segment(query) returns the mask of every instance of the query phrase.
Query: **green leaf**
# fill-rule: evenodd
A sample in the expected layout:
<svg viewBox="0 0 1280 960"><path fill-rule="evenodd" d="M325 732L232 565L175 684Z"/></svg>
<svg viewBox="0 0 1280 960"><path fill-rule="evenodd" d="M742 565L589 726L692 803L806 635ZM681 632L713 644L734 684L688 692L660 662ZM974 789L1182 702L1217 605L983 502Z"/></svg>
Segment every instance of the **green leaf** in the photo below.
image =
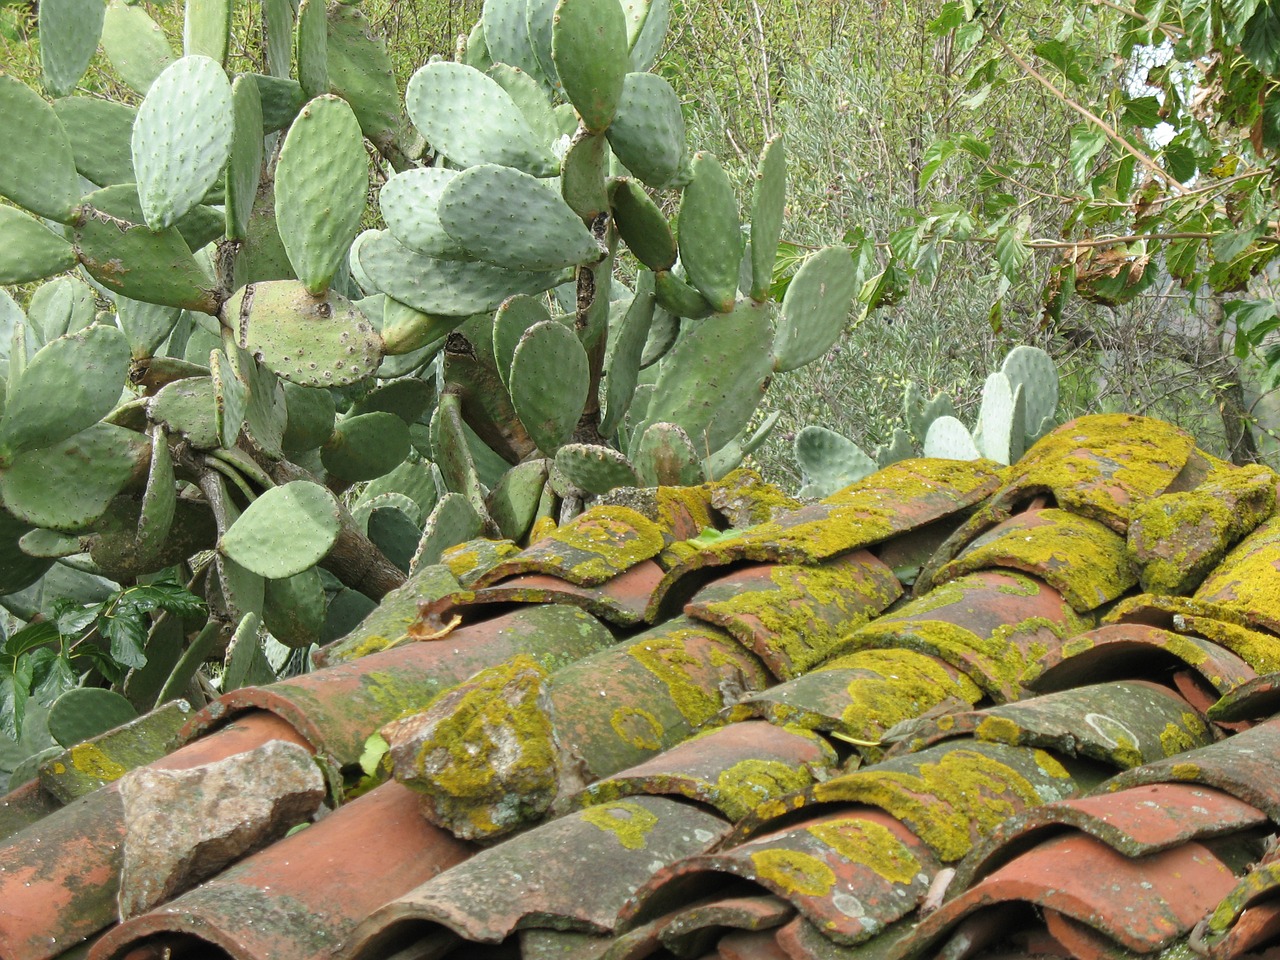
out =
<svg viewBox="0 0 1280 960"><path fill-rule="evenodd" d="M1093 160L1102 149L1107 145L1108 139L1103 131L1093 125L1079 125L1073 129L1071 142L1068 153L1068 160L1074 174L1079 182L1084 183L1088 181Z"/></svg>
<svg viewBox="0 0 1280 960"><path fill-rule="evenodd" d="M1149 128L1158 125L1161 121L1159 114L1160 102L1154 95L1137 98L1124 101L1125 112L1123 116L1123 121L1136 127Z"/></svg>
<svg viewBox="0 0 1280 960"><path fill-rule="evenodd" d="M27 701L30 696L33 672L31 659L27 656L19 659L11 666L0 667L0 732L16 741L21 736Z"/></svg>
<svg viewBox="0 0 1280 960"><path fill-rule="evenodd" d="M1273 75L1280 71L1280 11L1275 0L1267 0L1258 6L1252 17L1247 22L1240 40L1240 51L1264 74Z"/></svg>
<svg viewBox="0 0 1280 960"><path fill-rule="evenodd" d="M1 649L5 660L19 657L42 646L58 642L62 635L57 624L49 621L42 621L37 623L33 623L15 632L6 639Z"/></svg>
<svg viewBox="0 0 1280 960"><path fill-rule="evenodd" d="M145 666L147 658L144 651L147 629L145 621L140 611L117 606L113 612L100 618L99 623L100 632L108 639L111 657L122 666L135 669Z"/></svg>
<svg viewBox="0 0 1280 960"><path fill-rule="evenodd" d="M1023 266L1031 255L1031 248L1026 245L1027 233L1031 225L1031 218L1024 215L1013 226L1002 229L996 239L996 262L1000 267L1000 273L1011 283L1016 282L1021 276Z"/></svg>

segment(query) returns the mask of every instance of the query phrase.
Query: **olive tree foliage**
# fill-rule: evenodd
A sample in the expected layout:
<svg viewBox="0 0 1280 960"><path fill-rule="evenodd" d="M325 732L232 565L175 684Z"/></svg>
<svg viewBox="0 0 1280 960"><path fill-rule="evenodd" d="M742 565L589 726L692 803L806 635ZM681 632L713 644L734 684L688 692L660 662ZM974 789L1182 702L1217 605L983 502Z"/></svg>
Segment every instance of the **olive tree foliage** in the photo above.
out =
<svg viewBox="0 0 1280 960"><path fill-rule="evenodd" d="M992 321L999 321L1007 292L1036 262L1049 272L1042 293L1042 324L1083 341L1093 335L1063 321L1077 299L1117 308L1159 295L1184 362L1220 372L1209 399L1221 410L1231 455L1243 460L1257 455L1236 358L1271 370L1262 385L1273 385L1280 358L1270 336L1280 324L1269 281L1270 267L1280 248L1272 170L1280 138L1280 6L1269 2L1208 0L1070 3L1038 18L1023 5L962 0L946 3L931 27L963 53L965 95L974 123L934 139L922 160L921 181L945 177L950 197L918 212L913 222L889 238L895 265L909 276L933 269L948 251L986 249L1000 280L991 304ZM996 144L980 122L984 102L1012 84L1033 86L1064 107L1072 121L1053 163L1024 159ZM1029 210L1028 189L1060 211L1047 225ZM1167 360L1150 342L1130 345L1138 361L1157 366Z"/></svg>

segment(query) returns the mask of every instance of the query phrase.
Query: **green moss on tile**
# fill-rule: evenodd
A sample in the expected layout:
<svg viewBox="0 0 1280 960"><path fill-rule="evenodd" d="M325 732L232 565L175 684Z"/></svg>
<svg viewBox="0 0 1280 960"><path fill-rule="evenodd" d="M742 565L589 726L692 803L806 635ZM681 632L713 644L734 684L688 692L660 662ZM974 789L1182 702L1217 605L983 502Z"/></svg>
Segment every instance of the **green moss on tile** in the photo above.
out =
<svg viewBox="0 0 1280 960"><path fill-rule="evenodd" d="M980 721L974 731L974 735L977 739L995 742L1001 742L1013 745L1020 743L1023 733L1022 728L1014 721L1006 717L991 715Z"/></svg>
<svg viewBox="0 0 1280 960"><path fill-rule="evenodd" d="M751 854L752 864L761 882L772 885L786 896L802 896L819 897L828 894L836 882L835 873L826 863L814 856L798 851L774 848L757 851Z"/></svg>
<svg viewBox="0 0 1280 960"><path fill-rule="evenodd" d="M766 800L803 789L814 781L807 769L777 760L746 759L737 763L720 772L715 785L717 806L731 822L739 822Z"/></svg>
<svg viewBox="0 0 1280 960"><path fill-rule="evenodd" d="M1162 749L1166 757L1172 756L1204 745L1207 740L1211 739L1205 724L1199 715L1191 712L1183 712L1182 717L1183 727L1170 721L1159 735Z"/></svg>
<svg viewBox="0 0 1280 960"><path fill-rule="evenodd" d="M1170 769L1170 774L1174 779L1182 781L1193 781L1198 779L1201 775L1201 770L1198 764L1191 762L1174 763Z"/></svg>
<svg viewBox="0 0 1280 960"><path fill-rule="evenodd" d="M68 759L75 770L84 776L106 782L111 782L120 779L129 769L106 755L99 746L92 743L83 743L72 747L68 752Z"/></svg>
<svg viewBox="0 0 1280 960"><path fill-rule="evenodd" d="M580 815L584 821L614 836L622 847L629 850L643 849L648 836L657 824L657 815L639 804L622 800L588 807Z"/></svg>
<svg viewBox="0 0 1280 960"><path fill-rule="evenodd" d="M698 666L699 660L685 649L685 640L695 636L705 636L710 627L677 628L662 636L631 644L626 652L664 685L677 709L691 727L695 728L711 720L723 706L721 692L704 689L691 678L691 671ZM722 653L718 659L713 656L713 665L720 666L731 660Z"/></svg>
<svg viewBox="0 0 1280 960"><path fill-rule="evenodd" d="M1219 620L1202 617L1183 617L1183 629L1213 642L1239 656L1259 675L1280 672L1280 638Z"/></svg>
<svg viewBox="0 0 1280 960"><path fill-rule="evenodd" d="M922 867L919 860L905 843L883 824L854 818L811 825L806 828L808 832L829 846L849 861L866 866L881 877L893 883L908 885L914 882Z"/></svg>
<svg viewBox="0 0 1280 960"><path fill-rule="evenodd" d="M639 706L624 705L616 708L610 718L611 727L620 738L629 745L638 749L656 752L662 748L664 730L653 713Z"/></svg>

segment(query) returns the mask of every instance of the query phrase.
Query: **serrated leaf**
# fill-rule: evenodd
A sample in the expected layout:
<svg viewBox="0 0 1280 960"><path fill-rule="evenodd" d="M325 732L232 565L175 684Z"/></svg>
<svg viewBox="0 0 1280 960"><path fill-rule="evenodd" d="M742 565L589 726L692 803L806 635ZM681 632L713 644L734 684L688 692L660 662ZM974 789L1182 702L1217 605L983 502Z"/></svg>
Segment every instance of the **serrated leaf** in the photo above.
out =
<svg viewBox="0 0 1280 960"><path fill-rule="evenodd" d="M1088 181L1093 161L1099 152L1107 145L1108 137L1103 131L1093 125L1080 125L1073 129L1071 141L1068 152L1068 161L1073 172L1079 182L1084 183Z"/></svg>
<svg viewBox="0 0 1280 960"><path fill-rule="evenodd" d="M997 262L1002 275L1012 283L1020 278L1022 268L1029 258L1031 252L1026 243L1027 231L1029 227L1029 217L1024 216L1015 225L1007 227L998 234L995 246Z"/></svg>

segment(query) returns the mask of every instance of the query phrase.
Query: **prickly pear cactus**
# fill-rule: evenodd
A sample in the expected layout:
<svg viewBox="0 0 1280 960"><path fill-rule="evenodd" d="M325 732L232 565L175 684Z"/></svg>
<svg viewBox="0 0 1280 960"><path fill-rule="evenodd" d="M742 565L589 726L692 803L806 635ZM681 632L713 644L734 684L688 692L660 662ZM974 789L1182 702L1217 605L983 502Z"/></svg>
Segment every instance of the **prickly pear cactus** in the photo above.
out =
<svg viewBox="0 0 1280 960"><path fill-rule="evenodd" d="M801 496L826 496L888 464L919 455L952 459L976 459L980 457L1007 464L1018 460L1027 448L1054 426L1058 399L1058 374L1052 358L1038 346L1018 345L1006 357L1000 370L989 375L984 384L978 421L971 432L958 417L951 399L943 392L926 401L918 385L909 381L904 390L904 418L909 429L896 428L890 440L866 454L852 441L822 426L806 426L796 435L793 454L802 476ZM912 442L913 436L919 445L920 455Z"/></svg>
<svg viewBox="0 0 1280 960"><path fill-rule="evenodd" d="M83 576L118 585L172 567L203 594L213 616L213 636L157 618L127 667L150 672L131 689L200 696L195 668L229 649L222 684L253 681L296 649L339 636L381 597L457 542L481 534L525 542L620 484L693 483L729 472L762 441L777 418L758 414L771 377L819 358L843 332L864 268L843 246L816 251L775 300L775 263L786 200L786 153L781 138L766 144L745 210L715 156L687 151L682 107L669 83L651 69L670 20L670 0L489 0L457 62L430 61L414 73L400 102L386 50L353 5L264 0L259 37L234 37L228 0L187 0L182 37L165 38L143 9L112 0L101 19L41 9L42 92L0 75L0 257L0 284L50 279L25 306L0 291L0 603L24 590L43 598L45 577ZM141 97L136 108L76 89L92 60ZM1007 376L1020 385L1025 419L1041 414L1046 399L1030 387L1036 369L1023 358ZM258 72L232 72L228 50L261 50ZM626 251L644 267L629 284L614 271Z"/></svg>

